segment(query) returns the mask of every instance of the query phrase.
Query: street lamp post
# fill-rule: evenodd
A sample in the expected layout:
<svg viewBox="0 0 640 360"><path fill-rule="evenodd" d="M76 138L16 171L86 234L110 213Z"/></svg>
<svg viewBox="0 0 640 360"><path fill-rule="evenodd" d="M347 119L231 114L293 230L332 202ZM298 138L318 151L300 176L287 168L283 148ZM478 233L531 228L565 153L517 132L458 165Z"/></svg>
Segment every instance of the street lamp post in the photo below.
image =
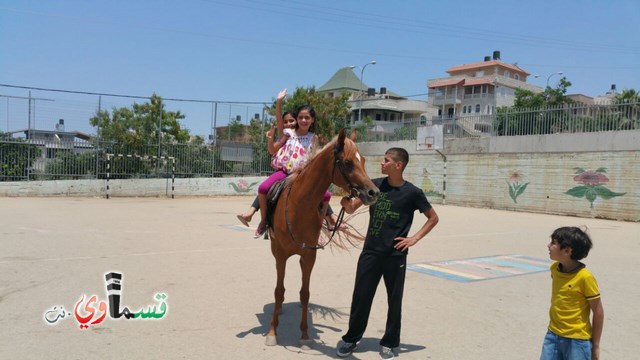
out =
<svg viewBox="0 0 640 360"><path fill-rule="evenodd" d="M552 76L557 75L563 75L563 72L559 72L551 74L547 77L547 87L549 87L549 81Z"/></svg>
<svg viewBox="0 0 640 360"><path fill-rule="evenodd" d="M548 76L546 82L546 87L549 87L549 82L551 77L557 75L563 75L563 72L555 72L557 73L553 73ZM540 75L534 75L534 78L536 78L540 77Z"/></svg>
<svg viewBox="0 0 640 360"><path fill-rule="evenodd" d="M357 67L361 68L360 77L361 84L364 85L363 78L364 71L367 66L370 65L374 65L377 63L376 60L373 60L366 64L365 64L361 67L357 65L354 65L350 66L350 69L353 69ZM361 89L360 96L360 101L358 115L358 121L361 121L362 105L362 99L364 95Z"/></svg>
<svg viewBox="0 0 640 360"><path fill-rule="evenodd" d="M553 73L547 76L545 92L546 92L546 96L545 97L548 102L550 98L550 94L549 94L547 89L550 89L549 82L551 78L552 77L556 75L563 75L563 72L555 72L557 73ZM534 75L534 78L536 78L540 77L540 75Z"/></svg>

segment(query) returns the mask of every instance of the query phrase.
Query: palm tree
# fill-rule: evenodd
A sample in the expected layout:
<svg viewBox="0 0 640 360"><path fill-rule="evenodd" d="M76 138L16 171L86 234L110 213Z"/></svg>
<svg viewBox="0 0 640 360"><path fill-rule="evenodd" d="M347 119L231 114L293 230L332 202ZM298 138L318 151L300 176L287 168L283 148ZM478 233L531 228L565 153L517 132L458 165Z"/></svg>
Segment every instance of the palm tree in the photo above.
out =
<svg viewBox="0 0 640 360"><path fill-rule="evenodd" d="M618 106L620 113L622 117L619 124L619 129L640 129L640 93L634 89L624 89L622 93L614 95L614 101Z"/></svg>

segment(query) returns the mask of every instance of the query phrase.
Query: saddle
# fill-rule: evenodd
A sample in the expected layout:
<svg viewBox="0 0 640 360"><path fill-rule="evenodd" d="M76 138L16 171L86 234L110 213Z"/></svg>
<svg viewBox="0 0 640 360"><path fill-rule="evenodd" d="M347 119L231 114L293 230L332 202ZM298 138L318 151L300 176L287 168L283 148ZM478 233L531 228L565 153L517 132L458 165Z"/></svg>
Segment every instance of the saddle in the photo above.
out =
<svg viewBox="0 0 640 360"><path fill-rule="evenodd" d="M280 180L273 184L269 190L267 194L267 210L266 217L267 227L273 228L273 215L275 211L278 201L280 195L281 195L282 191L286 186L287 178Z"/></svg>

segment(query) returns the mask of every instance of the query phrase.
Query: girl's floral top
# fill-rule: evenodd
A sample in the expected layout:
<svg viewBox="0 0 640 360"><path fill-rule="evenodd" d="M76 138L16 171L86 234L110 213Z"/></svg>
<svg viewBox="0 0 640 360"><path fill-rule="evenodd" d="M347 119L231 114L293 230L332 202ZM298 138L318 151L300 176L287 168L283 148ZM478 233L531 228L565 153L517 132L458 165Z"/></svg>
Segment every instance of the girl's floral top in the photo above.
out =
<svg viewBox="0 0 640 360"><path fill-rule="evenodd" d="M278 150L272 162L272 166L277 170L282 170L288 174L292 172L296 169L304 165L307 155L311 149L314 137L314 133L310 132L304 135L300 136L295 133L295 130L289 129L284 129L283 132L289 137L285 144Z"/></svg>

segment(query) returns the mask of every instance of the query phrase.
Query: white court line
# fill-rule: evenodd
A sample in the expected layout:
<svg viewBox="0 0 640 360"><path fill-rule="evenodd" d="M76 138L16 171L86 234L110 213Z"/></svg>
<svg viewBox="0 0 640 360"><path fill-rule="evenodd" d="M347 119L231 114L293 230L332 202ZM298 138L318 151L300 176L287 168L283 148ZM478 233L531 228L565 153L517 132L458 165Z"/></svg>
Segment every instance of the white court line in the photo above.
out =
<svg viewBox="0 0 640 360"><path fill-rule="evenodd" d="M21 260L12 260L0 261L0 265L8 264L38 262L61 261L94 260L116 258L129 257L146 256L165 255L178 254L201 253L214 252L220 250L226 250L230 251L258 249L263 250L263 246L254 246L252 247L229 248L223 249L210 249L206 250L202 249L198 250L189 250L167 251L128 254L123 254L103 256L81 257L53 258Z"/></svg>
<svg viewBox="0 0 640 360"><path fill-rule="evenodd" d="M462 234L444 235L430 234L431 237L447 238L460 237L470 237L477 236L498 235L520 235L523 233L520 231L516 232L510 231L512 232L503 232L481 233L470 233Z"/></svg>

